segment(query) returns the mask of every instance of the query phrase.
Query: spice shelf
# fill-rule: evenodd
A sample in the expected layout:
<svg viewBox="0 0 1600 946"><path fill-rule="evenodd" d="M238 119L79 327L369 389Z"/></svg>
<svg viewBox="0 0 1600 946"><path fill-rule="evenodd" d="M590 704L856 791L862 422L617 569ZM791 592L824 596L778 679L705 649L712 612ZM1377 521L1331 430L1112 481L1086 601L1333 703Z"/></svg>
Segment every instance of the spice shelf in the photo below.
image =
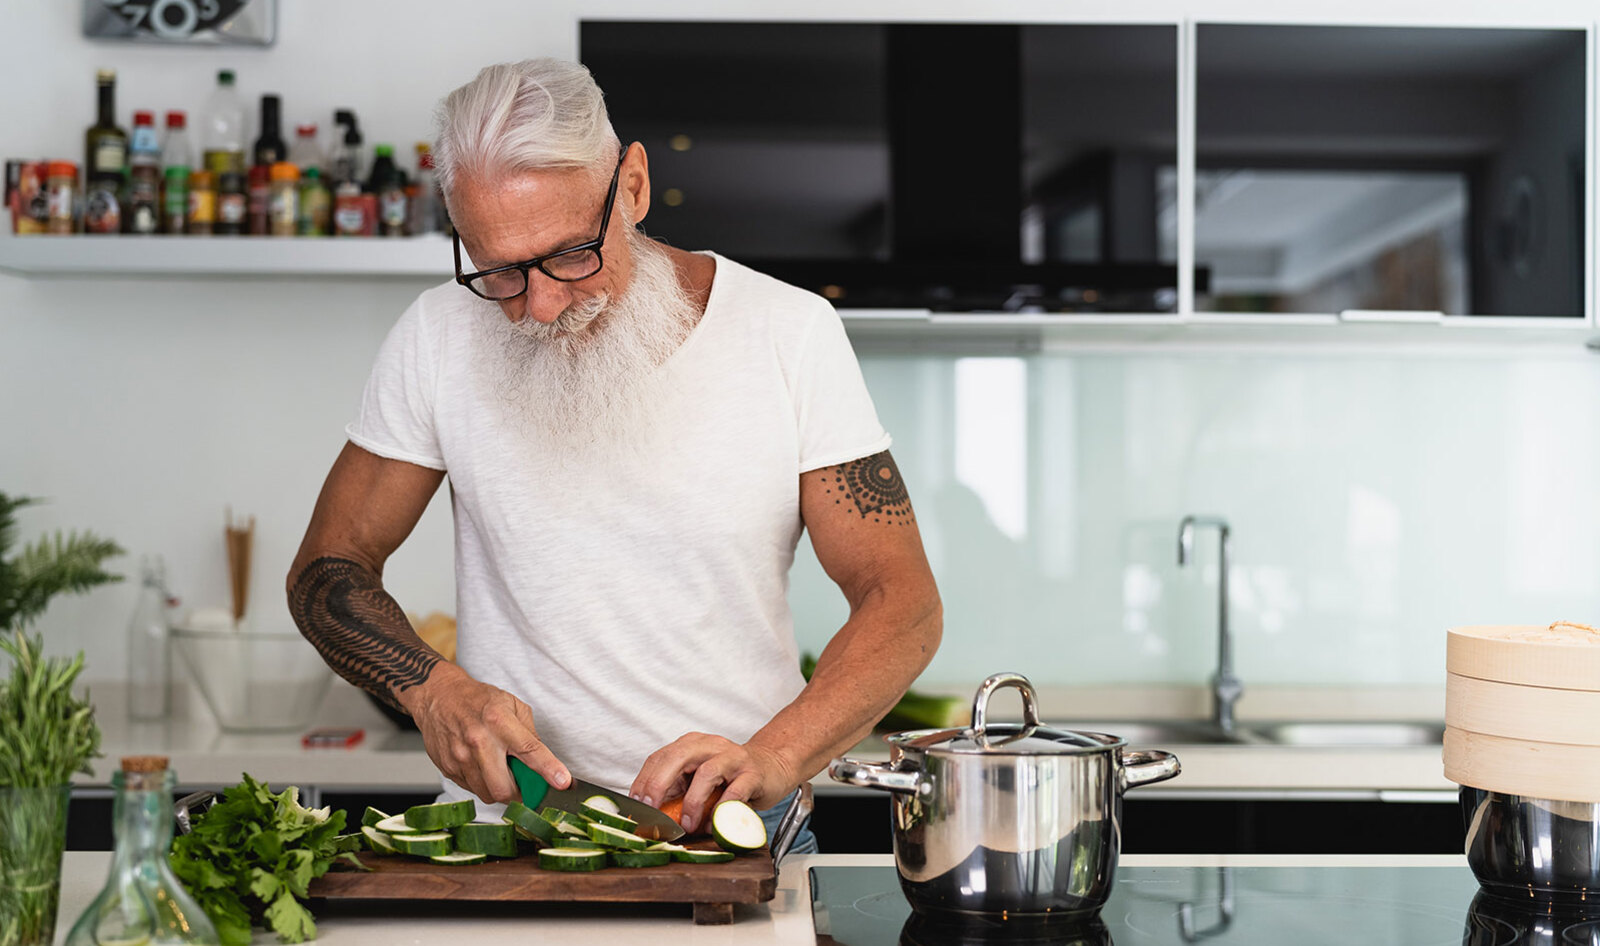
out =
<svg viewBox="0 0 1600 946"><path fill-rule="evenodd" d="M291 275L358 276L404 276L443 280L453 273L449 238L439 235L392 238L372 237L360 238L10 236L0 237L0 271L29 276L86 275L144 276L203 276L216 275L270 277Z"/></svg>

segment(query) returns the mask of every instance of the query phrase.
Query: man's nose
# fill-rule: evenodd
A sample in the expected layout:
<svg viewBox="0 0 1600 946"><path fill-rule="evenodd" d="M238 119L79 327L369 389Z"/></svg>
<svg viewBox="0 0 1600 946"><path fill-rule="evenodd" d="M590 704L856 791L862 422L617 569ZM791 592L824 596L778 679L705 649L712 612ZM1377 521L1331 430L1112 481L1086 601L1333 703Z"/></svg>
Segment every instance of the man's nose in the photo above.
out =
<svg viewBox="0 0 1600 946"><path fill-rule="evenodd" d="M546 276L541 272L535 270L529 273L528 290L520 300L521 308L516 321L526 318L531 318L538 322L547 324L553 322L572 303L571 294L567 285Z"/></svg>

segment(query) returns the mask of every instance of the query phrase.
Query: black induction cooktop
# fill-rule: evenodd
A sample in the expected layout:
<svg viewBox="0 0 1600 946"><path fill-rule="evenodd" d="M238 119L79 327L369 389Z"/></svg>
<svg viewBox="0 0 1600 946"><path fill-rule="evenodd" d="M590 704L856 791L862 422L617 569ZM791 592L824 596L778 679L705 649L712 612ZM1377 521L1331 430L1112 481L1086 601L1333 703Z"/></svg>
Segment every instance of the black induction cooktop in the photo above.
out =
<svg viewBox="0 0 1600 946"><path fill-rule="evenodd" d="M1246 868L1120 867L1112 896L1096 920L1075 924L1031 926L998 922L961 925L914 916L900 889L894 867L813 867L811 879L818 942L861 946L1005 943L1071 946L1146 946L1203 943L1225 946L1353 946L1360 944L1412 946L1600 946L1600 903L1591 911L1569 910L1558 913L1530 904L1483 895L1467 867L1250 867Z"/></svg>

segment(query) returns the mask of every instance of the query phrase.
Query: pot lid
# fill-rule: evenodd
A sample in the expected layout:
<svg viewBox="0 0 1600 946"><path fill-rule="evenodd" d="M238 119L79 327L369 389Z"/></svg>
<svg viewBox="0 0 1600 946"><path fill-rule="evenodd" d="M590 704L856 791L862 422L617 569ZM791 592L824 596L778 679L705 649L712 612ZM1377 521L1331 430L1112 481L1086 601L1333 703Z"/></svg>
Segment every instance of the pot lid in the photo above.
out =
<svg viewBox="0 0 1600 946"><path fill-rule="evenodd" d="M988 724L984 729L954 729L903 733L890 737L890 743L931 753L1033 755L1078 754L1105 750L1126 743L1119 738L1107 735L1059 729L1024 722Z"/></svg>
<svg viewBox="0 0 1600 946"><path fill-rule="evenodd" d="M1100 734L1050 728L1040 723L1035 692L1030 682L1021 674L1008 672L992 675L981 684L974 698L971 727L963 729L928 730L897 734L888 738L890 744L923 751L963 754L1001 753L1011 755L1039 755L1087 753L1122 745L1126 742L1117 737ZM1023 703L1023 722L988 724L988 700L997 690L1008 687L1019 689Z"/></svg>

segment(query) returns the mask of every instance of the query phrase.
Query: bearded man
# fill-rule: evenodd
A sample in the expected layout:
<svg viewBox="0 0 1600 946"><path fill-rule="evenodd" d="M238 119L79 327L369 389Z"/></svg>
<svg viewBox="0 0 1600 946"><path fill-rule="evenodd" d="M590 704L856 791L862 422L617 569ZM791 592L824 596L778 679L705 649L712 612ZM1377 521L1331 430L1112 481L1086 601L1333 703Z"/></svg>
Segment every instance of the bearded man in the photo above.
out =
<svg viewBox="0 0 1600 946"><path fill-rule="evenodd" d="M506 760L514 755L561 789L573 773L655 805L682 796L684 828L697 830L714 791L776 815L778 804L869 731L929 662L941 636L941 608L907 495L838 316L826 301L718 256L666 247L638 231L652 199L645 148L618 142L594 80L581 65L546 59L491 66L442 102L434 159L456 232L456 280L422 293L383 343L347 442L327 478L287 583L296 623L340 675L414 717L449 800L475 796L486 806L518 797ZM381 582L384 562L407 536L446 475L450 478L456 541L458 664L447 663L418 638ZM850 604L849 617L821 654L809 684L801 674L786 591L801 530Z"/></svg>

